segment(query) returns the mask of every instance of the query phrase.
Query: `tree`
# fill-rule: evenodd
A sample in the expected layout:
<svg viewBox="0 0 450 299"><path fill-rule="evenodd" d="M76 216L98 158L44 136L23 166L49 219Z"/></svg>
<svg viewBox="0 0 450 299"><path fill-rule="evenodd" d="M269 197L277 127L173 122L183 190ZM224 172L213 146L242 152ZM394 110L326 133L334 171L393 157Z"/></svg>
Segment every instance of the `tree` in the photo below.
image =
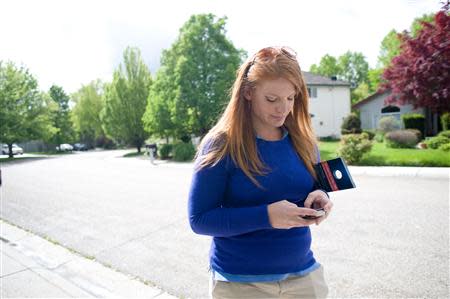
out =
<svg viewBox="0 0 450 299"><path fill-rule="evenodd" d="M101 116L103 127L107 135L119 143L122 142L135 146L139 153L148 135L144 130L142 121L142 117L145 110L151 84L151 75L149 70L143 61L139 49L128 47L124 52L124 65L120 64L114 73L113 80L110 84L106 84L104 96L105 100L105 105L102 111Z"/></svg>
<svg viewBox="0 0 450 299"><path fill-rule="evenodd" d="M217 18L211 14L192 15L181 29L177 39L170 49L163 52L161 67L149 98L147 109L144 118L147 130L162 135L173 134L180 139L193 134L199 136L205 135L216 121L228 100L229 90L234 80L236 71L242 59L244 52L235 48L231 42L226 37L225 24L226 18Z"/></svg>
<svg viewBox="0 0 450 299"><path fill-rule="evenodd" d="M428 23L432 23L434 20L434 14L425 14L418 18L415 18L412 24L411 25L410 32L410 36L414 38L418 36L418 34L421 30L423 28L423 24L424 22Z"/></svg>
<svg viewBox="0 0 450 299"><path fill-rule="evenodd" d="M100 117L100 114L104 106L103 91L103 83L99 80L91 82L87 85L82 86L76 93L72 94L72 98L75 104L72 110L72 118L76 132L81 142L84 143L89 147L94 147L96 145L96 140L105 136Z"/></svg>
<svg viewBox="0 0 450 299"><path fill-rule="evenodd" d="M341 71L340 74L340 78L343 80L351 83L351 88L353 89L357 87L361 83L367 81L367 76L369 67L367 62L363 54L359 52L354 52L348 51L342 55L338 59L338 64Z"/></svg>
<svg viewBox="0 0 450 299"><path fill-rule="evenodd" d="M350 83L351 97L351 102L355 103L368 94L366 90L368 90L368 78L369 66L363 54L358 52L347 51L347 52L337 58L327 54L322 57L318 67L314 64L311 66L310 71L317 74L328 77L336 75L338 79L346 81ZM358 91L355 94L355 90L359 87Z"/></svg>
<svg viewBox="0 0 450 299"><path fill-rule="evenodd" d="M320 61L319 66L317 66L314 64L311 66L310 71L317 74L328 77L335 76L341 74L341 70L339 68L336 58L328 54L327 54L322 57Z"/></svg>
<svg viewBox="0 0 450 299"><path fill-rule="evenodd" d="M435 16L434 23L428 22L422 22L423 27L418 33L417 37L413 38L406 34L400 35L401 41L401 54L397 56L392 60L392 64L384 71L383 77L386 81L382 86L381 90L390 89L392 94L386 99L386 103L393 104L402 105L406 103L411 103L415 108L420 107L428 107L434 112L443 112L450 111L450 16L444 11L440 11Z"/></svg>
<svg viewBox="0 0 450 299"><path fill-rule="evenodd" d="M56 129L56 133L52 137L50 141L53 144L59 145L59 144L72 142L74 135L73 125L70 118L69 97L64 91L63 88L55 85L52 85L49 91L50 100L51 99L55 105L55 109L51 111L51 118L52 124Z"/></svg>
<svg viewBox="0 0 450 299"><path fill-rule="evenodd" d="M384 70L380 68L377 68L373 69L369 69L368 74L367 76L369 93L373 93L377 91L381 82L381 78L383 71Z"/></svg>
<svg viewBox="0 0 450 299"><path fill-rule="evenodd" d="M6 62L0 61L0 141L9 145L9 157L13 157L12 152L12 143L19 142L35 139L50 139L56 130L51 124L49 113L48 104L45 94L39 91L37 81L24 66L16 67L13 62Z"/></svg>
<svg viewBox="0 0 450 299"><path fill-rule="evenodd" d="M385 36L381 43L380 49L380 53L378 57L378 68L383 69L390 65L392 58L400 54L400 48L401 40L399 39L397 31L393 29Z"/></svg>
<svg viewBox="0 0 450 299"><path fill-rule="evenodd" d="M367 97L368 97L369 93L369 87L368 83L364 82L360 83L357 88L353 90L351 95L351 100L352 104L354 104Z"/></svg>
<svg viewBox="0 0 450 299"><path fill-rule="evenodd" d="M173 101L176 97L176 90L173 89L173 83L171 80L173 73L172 69L165 65L161 65L156 76L156 78L150 90L147 106L143 118L144 127L146 131L153 135L166 138L167 144L169 141L169 137L177 135L176 132L175 121L171 116L171 108L173 105Z"/></svg>

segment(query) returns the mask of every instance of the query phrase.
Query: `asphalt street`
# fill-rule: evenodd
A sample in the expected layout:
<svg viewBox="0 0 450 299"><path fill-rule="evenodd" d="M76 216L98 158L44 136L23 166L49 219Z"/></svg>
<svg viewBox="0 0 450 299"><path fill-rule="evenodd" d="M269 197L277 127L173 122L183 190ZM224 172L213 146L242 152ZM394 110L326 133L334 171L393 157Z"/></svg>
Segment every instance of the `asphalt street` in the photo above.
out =
<svg viewBox="0 0 450 299"><path fill-rule="evenodd" d="M87 257L94 257L97 261L125 273L135 275L158 286L169 293L179 297L207 298L209 237L196 235L190 230L187 218L187 196L193 163L160 163L153 165L145 157L125 158L121 157L126 151L99 151L79 153L2 165L1 209L0 218L60 244ZM330 289L329 297L370 297L387 298L412 297L447 298L449 293L449 179L444 177L402 176L383 176L360 174L356 171L354 177L357 188L333 193L331 197L335 204L333 214L319 226L313 226L313 250L318 261L323 264Z"/></svg>

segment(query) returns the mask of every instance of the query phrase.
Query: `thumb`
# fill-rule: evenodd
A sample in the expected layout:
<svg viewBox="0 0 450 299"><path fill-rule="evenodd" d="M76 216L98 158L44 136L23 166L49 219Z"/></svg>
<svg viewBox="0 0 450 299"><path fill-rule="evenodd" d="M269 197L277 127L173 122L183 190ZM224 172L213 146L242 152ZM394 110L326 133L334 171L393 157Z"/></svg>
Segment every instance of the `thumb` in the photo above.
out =
<svg viewBox="0 0 450 299"><path fill-rule="evenodd" d="M304 205L304 207L309 208L311 208L312 204L314 200L314 196L310 193L305 200Z"/></svg>

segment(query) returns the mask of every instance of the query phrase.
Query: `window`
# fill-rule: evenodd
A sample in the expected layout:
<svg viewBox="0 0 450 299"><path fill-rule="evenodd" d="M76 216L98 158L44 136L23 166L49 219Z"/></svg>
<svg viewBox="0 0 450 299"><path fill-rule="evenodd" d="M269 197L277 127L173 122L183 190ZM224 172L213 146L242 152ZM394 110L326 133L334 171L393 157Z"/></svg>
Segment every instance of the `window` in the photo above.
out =
<svg viewBox="0 0 450 299"><path fill-rule="evenodd" d="M317 88L313 87L309 87L307 88L308 92L310 98L317 98Z"/></svg>
<svg viewBox="0 0 450 299"><path fill-rule="evenodd" d="M400 112L400 108L395 106L387 106L383 108L382 107L381 113L395 113Z"/></svg>
<svg viewBox="0 0 450 299"><path fill-rule="evenodd" d="M401 119L400 108L396 106L387 106L381 109L381 117L386 117L390 116L396 119L397 120L400 127L402 126L401 123Z"/></svg>

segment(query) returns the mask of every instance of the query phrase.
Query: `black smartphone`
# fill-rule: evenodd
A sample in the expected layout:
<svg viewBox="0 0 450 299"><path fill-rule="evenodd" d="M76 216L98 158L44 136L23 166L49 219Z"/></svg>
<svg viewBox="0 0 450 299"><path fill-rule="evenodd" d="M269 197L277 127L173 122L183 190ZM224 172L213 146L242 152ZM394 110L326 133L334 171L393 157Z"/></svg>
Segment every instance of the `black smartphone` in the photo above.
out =
<svg viewBox="0 0 450 299"><path fill-rule="evenodd" d="M307 215L301 217L304 219L310 220L319 218L325 215L325 210L323 208L319 208L317 209L313 209L316 211L316 215Z"/></svg>

